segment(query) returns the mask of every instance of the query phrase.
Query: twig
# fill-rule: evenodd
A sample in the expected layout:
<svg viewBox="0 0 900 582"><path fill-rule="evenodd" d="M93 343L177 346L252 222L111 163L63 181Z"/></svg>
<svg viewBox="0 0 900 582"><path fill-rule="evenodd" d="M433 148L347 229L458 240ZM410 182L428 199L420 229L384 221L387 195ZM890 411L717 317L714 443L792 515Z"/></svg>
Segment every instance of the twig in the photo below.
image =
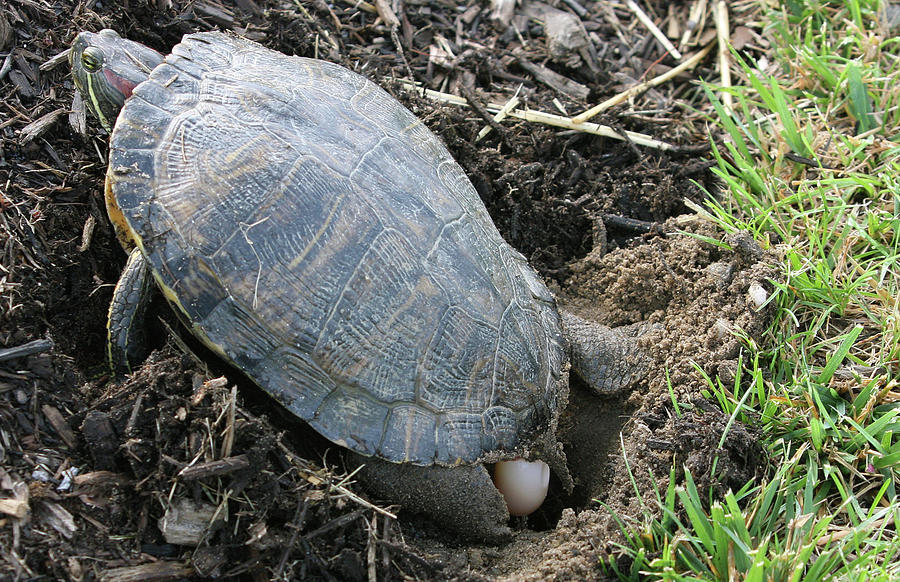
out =
<svg viewBox="0 0 900 582"><path fill-rule="evenodd" d="M353 8L362 10L366 12L374 14L378 12L374 4L367 2L363 0L344 0L344 3L352 6ZM298 0L293 0L298 7L302 5Z"/></svg>
<svg viewBox="0 0 900 582"><path fill-rule="evenodd" d="M296 544L296 542L304 523L308 505L305 499L302 495L298 495L298 502L294 518L292 521L292 532L290 542L286 544L280 560L276 569L276 579L281 579L289 557Z"/></svg>
<svg viewBox="0 0 900 582"><path fill-rule="evenodd" d="M722 103L729 114L733 109L733 96L729 90L731 85L729 47L730 29L727 3L723 0L718 0L715 6L715 19L718 43L718 50L720 74L720 84L722 88Z"/></svg>
<svg viewBox="0 0 900 582"><path fill-rule="evenodd" d="M462 95L467 101L476 113L488 125L479 132L485 134L491 129L497 131L503 141L508 143L506 133L506 129L498 123L494 116L493 116L483 108L480 101L475 97L474 92L470 90L461 84L459 90Z"/></svg>
<svg viewBox="0 0 900 582"><path fill-rule="evenodd" d="M314 538L346 525L363 516L366 511L363 509L357 509L352 512L345 514L333 519L316 529L303 535L303 539L307 541Z"/></svg>
<svg viewBox="0 0 900 582"><path fill-rule="evenodd" d="M709 53L714 44L710 43L694 55L676 67L654 78L634 86L621 93L572 118L573 123L583 123L601 112L636 95L665 82L681 73L694 67Z"/></svg>
<svg viewBox="0 0 900 582"><path fill-rule="evenodd" d="M584 17L589 11L576 0L563 0L565 4L569 6L580 18L584 18Z"/></svg>
<svg viewBox="0 0 900 582"><path fill-rule="evenodd" d="M707 0L695 0L691 7L687 24L686 22L685 30L681 38L680 43L681 48L684 49L687 45L693 32L698 32L702 28L701 24L705 19Z"/></svg>
<svg viewBox="0 0 900 582"><path fill-rule="evenodd" d="M627 0L627 4L641 22L650 32L676 60L682 60L682 55L678 50L649 17L633 0Z"/></svg>
<svg viewBox="0 0 900 582"><path fill-rule="evenodd" d="M15 347L0 349L0 362L23 357L43 352L48 351L53 347L53 343L49 340L43 339L37 339Z"/></svg>
<svg viewBox="0 0 900 582"><path fill-rule="evenodd" d="M68 60L70 49L65 49L65 50L52 57L46 61L42 63L39 67L40 70L43 71L51 70L60 64L65 62Z"/></svg>
<svg viewBox="0 0 900 582"><path fill-rule="evenodd" d="M377 552L377 514L373 513L369 527L369 534L367 542L367 549L366 553L367 559L367 573L369 582L377 582L377 566L376 562Z"/></svg>
<svg viewBox="0 0 900 582"><path fill-rule="evenodd" d="M320 485L324 483L324 480L316 477L310 469L306 462L291 451L283 443L279 441L278 446L282 451L297 467L302 477L314 485ZM371 509L396 520L396 515L360 497L342 485L337 485L330 485L331 489L337 490L343 495L360 505L366 508Z"/></svg>
<svg viewBox="0 0 900 582"><path fill-rule="evenodd" d="M228 398L227 407L227 421L225 435L223 441L221 454L224 460L231 455L234 440L235 430L236 403L237 399L237 386L233 384L231 392Z"/></svg>
<svg viewBox="0 0 900 582"><path fill-rule="evenodd" d="M651 232L655 223L622 216L604 213L600 215L604 224L628 231L644 234Z"/></svg>
<svg viewBox="0 0 900 582"><path fill-rule="evenodd" d="M177 475L184 480L191 480L203 478L210 476L219 476L231 473L245 469L251 465L247 454L243 454L232 457L227 457L217 460L185 467Z"/></svg>
<svg viewBox="0 0 900 582"><path fill-rule="evenodd" d="M655 139L645 134L630 131L618 132L607 126L589 122L575 124L571 118L531 109L509 111L507 116L523 120L624 141L629 141L642 146L665 150L675 150L675 146ZM465 99L458 96L422 88L409 81L401 81L401 85L424 96L441 102L466 107L470 106ZM488 112L499 112L503 106L491 103L484 106Z"/></svg>

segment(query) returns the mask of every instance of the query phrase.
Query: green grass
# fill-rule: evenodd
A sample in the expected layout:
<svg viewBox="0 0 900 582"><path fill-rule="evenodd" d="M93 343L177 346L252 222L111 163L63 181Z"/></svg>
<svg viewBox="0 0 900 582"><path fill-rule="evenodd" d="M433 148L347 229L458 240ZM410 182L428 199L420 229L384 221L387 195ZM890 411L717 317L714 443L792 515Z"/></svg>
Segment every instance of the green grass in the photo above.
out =
<svg viewBox="0 0 900 582"><path fill-rule="evenodd" d="M728 385L706 376L708 399L717 403L732 421L759 426L773 466L767 478L711 502L687 473L682 485L675 486L676 468L640 521L620 522L626 541L603 565L622 580L900 580L900 540L896 534L900 464L900 263L900 31L886 29L883 6L876 1L848 0L841 2L786 2L763 17L774 43L767 57L778 66L763 73L749 58L733 53L739 79L730 90L735 106L730 113L719 98L721 87L704 87L717 113L712 119L727 137L714 145L715 171L726 190L699 211L727 233L745 230L779 257L779 275L773 282L776 319L760 343L744 338L747 351L736 380Z"/></svg>

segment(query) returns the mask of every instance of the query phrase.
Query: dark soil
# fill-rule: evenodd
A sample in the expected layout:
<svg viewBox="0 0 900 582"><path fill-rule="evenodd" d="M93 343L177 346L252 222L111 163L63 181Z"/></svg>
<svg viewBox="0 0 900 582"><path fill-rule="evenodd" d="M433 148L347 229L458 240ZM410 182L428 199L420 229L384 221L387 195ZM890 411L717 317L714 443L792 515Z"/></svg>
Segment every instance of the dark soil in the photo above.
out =
<svg viewBox="0 0 900 582"><path fill-rule="evenodd" d="M401 23L395 33L355 2L240 0L225 5L211 0L114 3L12 0L0 7L0 292L0 347L50 339L53 348L0 363L0 580L156 580L206 577L264 579L596 579L621 537L616 521L597 499L622 516L638 517L656 487L664 488L674 465L679 482L686 467L700 487L717 494L756 478L767 466L755 434L738 424L722 439L728 419L700 394L707 385L697 368L731 386L740 372L742 343L760 337L769 321L769 308L757 309L747 293L751 285L770 286L769 258L745 236L728 236L686 211L684 199L700 202L719 187L711 174L705 121L696 111L709 110L694 79L716 78L711 57L699 71L651 90L594 121L651 136L677 146L666 151L508 118L481 142L474 139L486 122L477 111L446 106L404 90L396 79L408 79L482 103L507 101L517 90L532 109L575 114L674 64L619 2L597 2L581 18L597 58L585 49L550 57L542 22L517 15L514 27L493 24L487 4L426 1L394 3ZM649 373L632 392L615 397L597 397L575 383L560 427L577 486L571 495L557 489L542 511L517 525L515 540L501 547L472 545L415 516L388 517L345 472L338 451L181 332L175 318L161 300L151 308L151 357L125 382L111 382L105 371L105 320L111 293L125 259L106 218L102 192L107 142L93 119L83 135L72 112L73 87L65 60L40 66L66 49L78 30L108 27L166 53L186 32L226 28L289 54L325 57L362 73L391 91L438 134L467 171L505 238L532 261L564 305L606 325L648 324L642 340L650 360ZM538 64L588 88L588 99L577 100L534 79ZM655 20L687 21L688 3L642 2ZM193 542L173 543L179 527L213 525ZM442 61L431 50L445 39L456 57Z"/></svg>

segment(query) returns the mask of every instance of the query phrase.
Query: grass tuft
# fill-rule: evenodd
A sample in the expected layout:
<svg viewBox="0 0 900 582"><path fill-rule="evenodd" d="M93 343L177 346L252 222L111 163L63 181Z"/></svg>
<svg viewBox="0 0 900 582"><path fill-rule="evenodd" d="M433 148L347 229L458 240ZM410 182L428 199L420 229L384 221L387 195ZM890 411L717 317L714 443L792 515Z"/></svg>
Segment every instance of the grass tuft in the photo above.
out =
<svg viewBox="0 0 900 582"><path fill-rule="evenodd" d="M713 143L714 169L724 188L697 211L728 233L744 230L778 257L780 273L773 283L776 319L758 346L749 341L735 381L727 385L697 369L707 383L705 394L735 421L755 425L762 431L774 467L767 478L710 503L687 472L682 486L675 487L676 466L662 492L656 489L656 507L647 507L640 522L619 522L627 541L603 565L622 580L765 580L900 579L900 545L895 530L900 505L895 504L900 479L900 264L900 39L886 22L886 6L870 0L801 3L789 0L765 15L765 29L775 41L765 63L733 51L736 84L728 89L735 103L730 112L717 98L723 87L703 87L716 113L711 119L726 137Z"/></svg>

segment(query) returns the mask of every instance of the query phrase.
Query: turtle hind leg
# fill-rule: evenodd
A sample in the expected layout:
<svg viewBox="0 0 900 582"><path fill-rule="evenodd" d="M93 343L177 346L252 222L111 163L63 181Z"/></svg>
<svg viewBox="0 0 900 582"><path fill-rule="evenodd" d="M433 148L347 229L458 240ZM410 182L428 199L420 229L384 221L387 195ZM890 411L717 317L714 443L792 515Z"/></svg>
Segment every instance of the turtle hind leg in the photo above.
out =
<svg viewBox="0 0 900 582"><path fill-rule="evenodd" d="M646 324L641 324L612 328L587 320L562 310L561 315L563 331L569 345L572 370L596 392L602 394L614 394L631 387L645 376L648 365L648 361L637 340L652 327Z"/></svg>
<svg viewBox="0 0 900 582"><path fill-rule="evenodd" d="M108 319L108 358L111 371L116 378L131 372L131 365L142 360L145 353L145 317L152 293L152 276L148 264L138 248L131 251L125 267L115 288L109 310Z"/></svg>
<svg viewBox="0 0 900 582"><path fill-rule="evenodd" d="M363 465L358 475L366 490L375 497L399 504L405 510L428 517L439 527L444 528L468 540L492 544L498 544L511 539L511 531L508 526L509 514L503 497L494 485L486 468L481 464L450 467L398 464L372 457L364 457L349 451L348 456L352 462Z"/></svg>

